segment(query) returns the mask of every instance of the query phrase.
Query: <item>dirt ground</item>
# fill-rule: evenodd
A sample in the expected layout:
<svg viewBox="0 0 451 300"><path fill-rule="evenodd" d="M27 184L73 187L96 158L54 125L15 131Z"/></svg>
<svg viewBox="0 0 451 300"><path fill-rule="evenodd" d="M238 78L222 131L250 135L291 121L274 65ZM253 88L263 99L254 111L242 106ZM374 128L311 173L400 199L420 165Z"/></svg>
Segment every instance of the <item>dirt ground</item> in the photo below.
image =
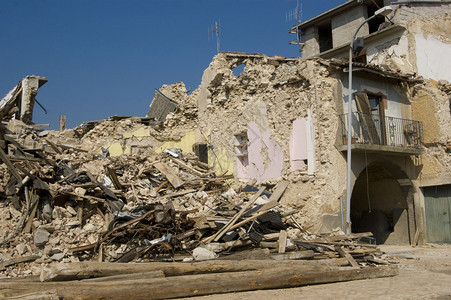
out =
<svg viewBox="0 0 451 300"><path fill-rule="evenodd" d="M266 300L283 299L387 299L451 299L451 245L426 244L415 248L408 246L398 246L380 245L381 250L385 252L394 260L399 262L399 275L389 278L383 278L307 286L297 288L273 290L264 290L189 298L185 299L213 300L226 299Z"/></svg>

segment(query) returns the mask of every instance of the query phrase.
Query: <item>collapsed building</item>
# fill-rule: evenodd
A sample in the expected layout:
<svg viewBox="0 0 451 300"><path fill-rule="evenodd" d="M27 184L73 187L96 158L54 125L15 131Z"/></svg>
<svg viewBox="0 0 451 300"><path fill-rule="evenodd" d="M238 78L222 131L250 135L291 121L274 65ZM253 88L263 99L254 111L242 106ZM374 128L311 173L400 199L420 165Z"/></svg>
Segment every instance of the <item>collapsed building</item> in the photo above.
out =
<svg viewBox="0 0 451 300"><path fill-rule="evenodd" d="M203 74L201 86L189 95L183 83L164 86L156 92L146 119L164 123L158 128L129 120L118 127L105 124L89 124L83 128L48 135L96 152L106 151L111 155L144 153L149 146L158 153L171 148L179 148L186 152L194 151L202 162L210 164L218 173L229 173L242 182L274 184L281 180L287 180L291 183L281 202L301 210L297 217L306 230L325 232L344 225L344 200L346 193L346 166L348 75L346 53L353 30L386 2L382 1L348 1L334 9L295 26L291 30L302 42L303 59L228 52L218 54ZM416 234L419 241L449 241L449 229L439 225L450 220L437 217L440 210L447 208L446 195L441 206L434 199L439 194L446 194L451 182L449 153L450 143L449 85L447 68L439 65L439 56L430 56L424 49L449 51L449 3L445 1L392 3L395 9L389 19L375 18L358 32L365 38L365 47L354 62L352 141L352 191L351 210L352 232L372 231L379 243L412 243Z"/></svg>
<svg viewBox="0 0 451 300"><path fill-rule="evenodd" d="M369 18L388 1L347 1L347 2L310 20L293 26L290 32L297 34L297 43L302 45L302 58L288 58L255 53L219 52L204 72L200 86L190 94L182 81L156 90L146 117L114 116L102 121L89 121L73 129L46 132L31 122L38 88L48 80L34 75L25 78L0 101L0 153L1 245L10 245L0 253L1 269L29 261L37 262L29 269L8 269L8 276L40 274L44 281L60 278L84 279L117 272L119 267L79 265L88 273L79 272L79 266L53 265L55 261L78 263L83 260L126 262L146 259L187 260L187 253L212 258L229 253L232 248L256 246L269 249L235 256L240 259L257 255L273 259L318 259L344 257L344 264L360 267L373 263L388 264L385 260L370 255L378 252L376 246L355 242L358 237L377 244L413 244L428 242L450 242L451 132L450 122L451 86L446 62L430 51L449 51L450 3L446 1L406 1L391 3L394 9L387 18ZM346 54L354 29L361 34L365 45L352 61L353 86L349 88L349 62ZM346 176L348 141L351 141L352 156L350 213L346 211L347 180ZM396 275L395 269L368 268L356 278ZM21 295L23 286L13 293L14 282L2 296ZM63 286L57 293L73 296L71 289ZM313 276L327 277L329 266ZM341 235L349 225L355 235ZM352 112L347 109L350 92L352 97ZM30 285L29 293L38 291L41 287ZM346 213L351 215L351 225L345 222ZM332 232L335 237L314 234ZM273 266L266 261L257 268ZM332 264L344 265L342 260Z"/></svg>
<svg viewBox="0 0 451 300"><path fill-rule="evenodd" d="M116 117L104 122L86 122L83 126L58 132L46 132L48 140L89 151L93 156L102 153L112 156L123 155L142 155L174 148L196 153L200 161L209 164L219 174L231 174L242 183L274 185L283 179L291 182L282 199L283 203L300 211L296 218L306 231L326 232L338 227L344 228L344 198L346 194L346 168L348 73L345 53L350 31L382 5L383 1L348 1L340 6L292 28L302 43L303 59L230 52L219 53L205 71L199 88L189 95L183 83L164 86L157 91L145 118ZM432 40L442 49L449 49L446 27L451 21L446 13L450 6L448 2L415 3L408 1L397 5L389 22L378 18L362 28L362 33L368 45L354 64L354 102L352 128L353 173L351 206L352 232L372 231L378 243L413 243L416 234L418 241L448 241L446 233L435 238L438 221L434 221L435 207L431 200L438 191L447 191L451 180L449 153L450 145L449 85L442 67L433 69L434 73L426 73L421 66L428 58L427 66L436 65L436 60L420 51ZM23 113L21 107L33 107L28 104L10 106L15 101L32 103L38 87L48 80L40 77L32 77L37 83L32 96L19 96L28 90L18 85L1 102L10 105L2 111L7 115L20 111L16 118L30 124L30 113ZM28 136L23 142L33 148L39 147L39 142ZM14 121L9 128L20 127L20 121ZM242 73L235 74L241 67Z"/></svg>

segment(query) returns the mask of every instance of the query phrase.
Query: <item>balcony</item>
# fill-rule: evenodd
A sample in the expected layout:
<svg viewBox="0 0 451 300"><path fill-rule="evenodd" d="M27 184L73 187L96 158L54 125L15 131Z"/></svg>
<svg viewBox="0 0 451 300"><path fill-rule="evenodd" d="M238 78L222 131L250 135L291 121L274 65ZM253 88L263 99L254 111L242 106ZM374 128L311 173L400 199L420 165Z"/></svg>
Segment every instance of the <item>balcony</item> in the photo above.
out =
<svg viewBox="0 0 451 300"><path fill-rule="evenodd" d="M423 141L423 127L422 122L411 120L392 117L366 114L358 112L354 112L352 122L352 140L351 149L357 152L361 151L374 152L387 152L392 154L409 155L418 155L424 152L422 147ZM339 116L341 140L338 147L339 151L347 151L347 133L348 115L344 114Z"/></svg>

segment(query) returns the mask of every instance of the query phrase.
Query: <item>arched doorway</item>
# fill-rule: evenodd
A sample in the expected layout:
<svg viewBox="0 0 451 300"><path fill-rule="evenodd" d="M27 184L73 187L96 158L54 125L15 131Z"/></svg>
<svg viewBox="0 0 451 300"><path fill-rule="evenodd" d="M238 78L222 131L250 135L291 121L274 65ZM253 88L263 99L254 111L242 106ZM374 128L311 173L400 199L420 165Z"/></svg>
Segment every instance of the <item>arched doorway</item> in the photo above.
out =
<svg viewBox="0 0 451 300"><path fill-rule="evenodd" d="M375 239L378 244L410 244L409 215L409 203L411 195L411 183L398 167L395 171L392 165L378 162L368 165L359 175L355 183L351 198L351 212L352 232L372 232Z"/></svg>

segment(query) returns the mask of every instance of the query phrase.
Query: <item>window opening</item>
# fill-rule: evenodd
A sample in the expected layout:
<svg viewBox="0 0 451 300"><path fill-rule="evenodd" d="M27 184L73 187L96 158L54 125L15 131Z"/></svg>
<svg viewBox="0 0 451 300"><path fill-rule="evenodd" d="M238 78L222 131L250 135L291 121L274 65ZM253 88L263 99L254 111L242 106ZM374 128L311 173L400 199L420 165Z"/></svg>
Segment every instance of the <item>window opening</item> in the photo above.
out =
<svg viewBox="0 0 451 300"><path fill-rule="evenodd" d="M204 163L208 164L208 148L207 144L194 144L193 147L193 151L199 159L199 161Z"/></svg>
<svg viewBox="0 0 451 300"><path fill-rule="evenodd" d="M317 28L318 29L318 40L320 51L321 52L323 52L333 48L332 33L332 27L330 23L329 23Z"/></svg>
<svg viewBox="0 0 451 300"><path fill-rule="evenodd" d="M245 167L249 165L248 152L248 148L249 142L247 134L247 132L245 131L235 135L235 139L234 146L236 155L241 164Z"/></svg>
<svg viewBox="0 0 451 300"><path fill-rule="evenodd" d="M239 77L242 73L243 72L246 65L244 64L240 64L242 65L239 65L232 69L233 72L236 77Z"/></svg>
<svg viewBox="0 0 451 300"><path fill-rule="evenodd" d="M385 17L383 16L376 16L376 17L369 21L368 24L369 29L369 33L377 32L379 29L381 25L385 23ZM383 1L373 1L373 5L368 5L367 9L368 15L369 17L374 15L375 11L383 7Z"/></svg>

